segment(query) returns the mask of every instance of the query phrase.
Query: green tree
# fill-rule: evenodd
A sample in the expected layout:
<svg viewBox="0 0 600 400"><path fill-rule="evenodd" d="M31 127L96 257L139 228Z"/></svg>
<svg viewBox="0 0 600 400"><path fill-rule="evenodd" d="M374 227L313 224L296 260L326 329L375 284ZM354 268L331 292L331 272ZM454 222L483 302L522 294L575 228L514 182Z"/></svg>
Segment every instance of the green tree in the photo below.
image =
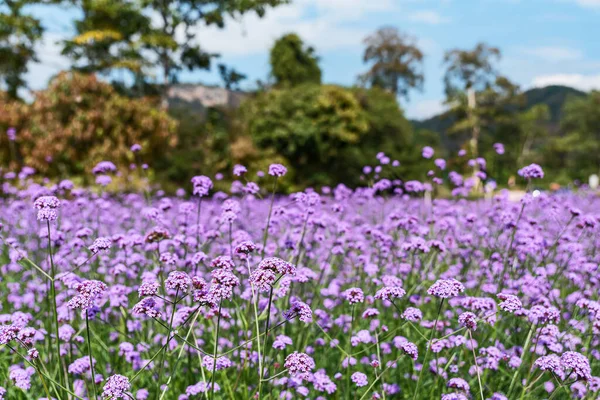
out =
<svg viewBox="0 0 600 400"><path fill-rule="evenodd" d="M409 90L416 88L421 89L424 81L423 70L423 54L416 44L415 38L400 32L396 27L384 27L368 37L364 40L366 47L363 57L363 62L372 64L369 71L359 77L360 81L368 85L384 88L397 95L407 98Z"/></svg>
<svg viewBox="0 0 600 400"><path fill-rule="evenodd" d="M304 83L321 83L321 70L318 64L319 59L315 54L315 50L309 46L305 46L300 37L295 34L291 33L283 36L277 40L271 50L270 55L271 74L277 85L298 85Z"/></svg>
<svg viewBox="0 0 600 400"><path fill-rule="evenodd" d="M76 3L82 12L82 17L74 22L76 35L72 38L63 42L62 54L70 57L74 63L73 69L86 73L97 72L106 74L120 69L129 71L136 76L143 73L143 68L149 66L142 53L140 37L150 31L150 18L143 14L140 6L136 1L128 0L77 0Z"/></svg>
<svg viewBox="0 0 600 400"><path fill-rule="evenodd" d="M36 43L41 39L43 32L43 28L39 20L23 12L26 6L36 2L29 0L3 0L3 7L0 7L0 83L5 89L10 97L14 99L18 97L18 89L26 86L23 76L28 70L28 64L32 61L37 61L35 50Z"/></svg>
<svg viewBox="0 0 600 400"><path fill-rule="evenodd" d="M169 85L175 81L177 73L181 70L209 69L212 58L216 56L203 50L197 42L199 29L204 25L215 25L222 28L228 16L235 18L250 12L254 12L261 17L266 13L267 8L284 4L288 0L174 0L170 1L160 0L140 0L145 11L156 15L157 26L152 28L149 33L143 35L141 39L144 48L153 54L151 61L153 65L160 69L163 80L164 90L167 90Z"/></svg>
<svg viewBox="0 0 600 400"><path fill-rule="evenodd" d="M46 176L89 176L92 167L98 162L107 159L122 167L122 171L127 171L129 165L134 159L129 147L136 143L142 145L141 155L150 165L176 144L177 138L174 133L177 123L158 107L157 99L147 98L132 99L119 95L110 84L100 81L93 75L63 72L51 80L47 89L35 93L32 103L15 107L12 103L3 104L0 96L0 109L8 111L12 114L0 117L0 129L5 131L8 123L18 129L17 144L26 164L35 168Z"/></svg>
<svg viewBox="0 0 600 400"><path fill-rule="evenodd" d="M450 106L455 117L455 122L450 129L450 133L470 132L469 143L473 158L479 155L479 142L483 120L486 114L494 112L493 102L498 99L498 93L503 92L510 93L515 89L508 79L499 77L494 65L494 59L500 59L500 50L479 42L473 50L466 50L454 49L446 52L444 59L445 64L447 65L444 80L446 95L446 103ZM487 105L487 109L479 106L479 100L483 100Z"/></svg>
<svg viewBox="0 0 600 400"><path fill-rule="evenodd" d="M562 181L576 179L586 182L590 174L600 174L600 91L592 91L588 96L576 98L571 96L564 105L561 129L562 135L554 138L550 141L545 156L546 162L551 165L553 170L559 172L557 179Z"/></svg>
<svg viewBox="0 0 600 400"><path fill-rule="evenodd" d="M247 76L237 71L233 68L229 68L224 64L219 64L218 67L219 73L226 89L235 90L239 90L239 83L247 78Z"/></svg>

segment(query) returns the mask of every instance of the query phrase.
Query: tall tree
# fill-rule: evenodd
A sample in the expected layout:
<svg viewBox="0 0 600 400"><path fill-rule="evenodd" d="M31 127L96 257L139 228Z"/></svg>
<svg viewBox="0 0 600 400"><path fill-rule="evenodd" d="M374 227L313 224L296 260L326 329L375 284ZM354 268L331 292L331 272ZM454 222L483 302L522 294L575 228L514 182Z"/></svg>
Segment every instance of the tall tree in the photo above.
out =
<svg viewBox="0 0 600 400"><path fill-rule="evenodd" d="M478 144L481 131L481 112L477 110L477 101L481 94L488 97L495 92L493 84L499 84L500 89L512 90L510 82L506 78L499 79L493 61L500 59L500 50L480 42L471 50L454 49L445 53L444 61L447 67L444 79L446 95L446 101L452 108L458 119L450 131L471 130L470 146L473 157L478 156Z"/></svg>
<svg viewBox="0 0 600 400"><path fill-rule="evenodd" d="M228 67L224 64L219 64L218 67L219 73L226 89L233 90L239 90L239 83L247 78L246 75L239 72L232 67Z"/></svg>
<svg viewBox="0 0 600 400"><path fill-rule="evenodd" d="M306 46L298 35L291 33L283 36L277 40L271 50L270 55L271 74L277 85L286 85L293 86L304 83L321 83L321 70L318 64L319 58L315 55L315 51L311 46Z"/></svg>
<svg viewBox="0 0 600 400"><path fill-rule="evenodd" d="M76 2L82 13L81 19L75 21L76 35L71 39L64 41L62 54L70 57L74 62L74 69L84 72L97 72L107 74L119 69L127 70L136 75L143 73L143 68L148 65L143 56L140 37L151 30L150 18L143 14L139 4L134 0L79 0Z"/></svg>
<svg viewBox="0 0 600 400"><path fill-rule="evenodd" d="M35 45L41 38L43 33L43 29L39 20L29 15L23 14L24 7L34 2L30 0L3 0L4 7L0 7L0 83L8 93L11 98L18 98L18 89L26 86L23 76L28 70L28 64L32 61L37 61L35 50Z"/></svg>
<svg viewBox="0 0 600 400"><path fill-rule="evenodd" d="M368 37L364 40L366 47L363 57L363 62L372 64L369 70L358 79L368 85L384 88L394 94L407 98L409 90L416 88L421 89L424 81L423 70L423 54L416 44L416 39L401 32L395 27L384 27Z"/></svg>
<svg viewBox="0 0 600 400"><path fill-rule="evenodd" d="M203 50L197 42L199 29L204 25L215 25L220 28L224 27L227 17L235 18L248 13L253 12L262 18L268 9L285 3L289 0L141 0L143 8L149 13L153 13L156 17L154 26L150 32L142 36L143 47L154 55L152 63L160 69L165 92L169 85L175 81L177 73L183 69L192 70L209 68L211 59L214 55Z"/></svg>

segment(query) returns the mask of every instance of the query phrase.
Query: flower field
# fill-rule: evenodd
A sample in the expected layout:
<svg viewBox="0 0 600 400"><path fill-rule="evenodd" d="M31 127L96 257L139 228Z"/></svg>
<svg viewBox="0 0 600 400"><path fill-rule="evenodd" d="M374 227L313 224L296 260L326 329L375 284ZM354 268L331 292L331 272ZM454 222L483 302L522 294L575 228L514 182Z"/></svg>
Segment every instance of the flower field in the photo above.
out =
<svg viewBox="0 0 600 400"><path fill-rule="evenodd" d="M443 180L433 177L429 183L370 178L364 187L351 190L343 185L284 196L275 195L277 185L285 179L286 167L274 163L263 177L251 177L241 165L232 171L237 179L228 193L214 191L212 179L199 175L175 197L145 193L114 194L102 190L116 171L113 164L105 161L94 168L98 187L82 190L66 180L55 185L35 183L28 173L4 175L0 205L0 398L9 399L437 399L597 399L600 393L600 320L599 283L600 197L588 191L553 195L536 192L515 203L502 191L473 202L460 197L471 190L472 178L455 173L449 177L455 186L452 199L423 199L422 192ZM519 172L530 181L544 177L541 167L532 164ZM377 171L394 168L382 155ZM444 161L435 160L440 172Z"/></svg>

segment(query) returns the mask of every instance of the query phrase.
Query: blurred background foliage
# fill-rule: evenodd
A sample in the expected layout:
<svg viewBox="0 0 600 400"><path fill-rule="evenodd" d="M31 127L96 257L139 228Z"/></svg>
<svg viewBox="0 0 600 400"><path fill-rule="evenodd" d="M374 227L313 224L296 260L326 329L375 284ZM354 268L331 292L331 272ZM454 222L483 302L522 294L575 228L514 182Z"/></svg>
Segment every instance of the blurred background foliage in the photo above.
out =
<svg viewBox="0 0 600 400"><path fill-rule="evenodd" d="M600 172L600 92L584 93L571 88L554 86L523 91L497 69L501 50L481 42L471 49L450 49L445 56L446 113L421 121L407 121L399 101L408 98L411 91L423 88L423 55L414 37L393 27L383 27L363 40L365 69L351 88L322 83L317 49L307 46L296 33L288 33L275 41L271 51L266 81L250 92L239 92L239 83L246 78L243 72L218 63L224 87L237 101L200 106L170 98L180 70L209 69L219 55L206 52L194 44L199 25L225 25L226 17L254 13L260 16L285 0L182 0L167 2L148 0L72 0L82 13L74 23L74 36L63 43L63 53L73 61L71 70L58 74L45 89L21 98L28 63L36 59L35 47L43 36L41 23L26 12L26 6L44 1L8 0L0 13L0 130L17 129L16 140L0 134L0 165L13 170L30 165L45 176L58 179L89 176L92 165L101 160L111 160L127 172L132 164L148 163L153 180L169 190L187 184L191 176L224 174L221 186L232 181L231 169L236 163L247 165L253 175L275 161L289 166L285 191L344 182L352 187L365 180L361 169L376 162L376 154L381 151L399 163L393 178L424 180L433 163L421 157L421 148L431 145L436 151L435 158L446 158L449 169L467 173L467 160L480 156L487 158L487 172L502 187L511 182L520 166L533 162L543 165L549 182L568 184L575 180L586 181L589 175ZM135 156L129 149L135 143L142 145L142 151ZM499 155L493 146L502 142L506 151ZM147 15L155 15L161 23L157 24ZM463 158L456 154L462 149L467 153Z"/></svg>

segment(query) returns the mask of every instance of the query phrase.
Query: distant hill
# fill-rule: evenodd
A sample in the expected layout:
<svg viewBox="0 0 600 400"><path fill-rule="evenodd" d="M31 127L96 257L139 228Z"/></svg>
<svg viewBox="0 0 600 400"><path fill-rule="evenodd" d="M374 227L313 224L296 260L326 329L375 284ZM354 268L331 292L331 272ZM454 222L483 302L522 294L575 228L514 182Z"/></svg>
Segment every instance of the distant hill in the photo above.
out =
<svg viewBox="0 0 600 400"><path fill-rule="evenodd" d="M556 130L562 115L562 108L568 98L572 96L581 97L586 95L586 93L570 87L554 85L545 87L531 89L524 92L525 104L527 109L539 104L547 104L551 115L551 129ZM440 136L441 142L446 148L454 150L457 146L457 142L456 138L450 138L445 134L453 123L453 117L447 113L443 113L424 120L412 120L413 127L416 129L426 129L438 133Z"/></svg>

